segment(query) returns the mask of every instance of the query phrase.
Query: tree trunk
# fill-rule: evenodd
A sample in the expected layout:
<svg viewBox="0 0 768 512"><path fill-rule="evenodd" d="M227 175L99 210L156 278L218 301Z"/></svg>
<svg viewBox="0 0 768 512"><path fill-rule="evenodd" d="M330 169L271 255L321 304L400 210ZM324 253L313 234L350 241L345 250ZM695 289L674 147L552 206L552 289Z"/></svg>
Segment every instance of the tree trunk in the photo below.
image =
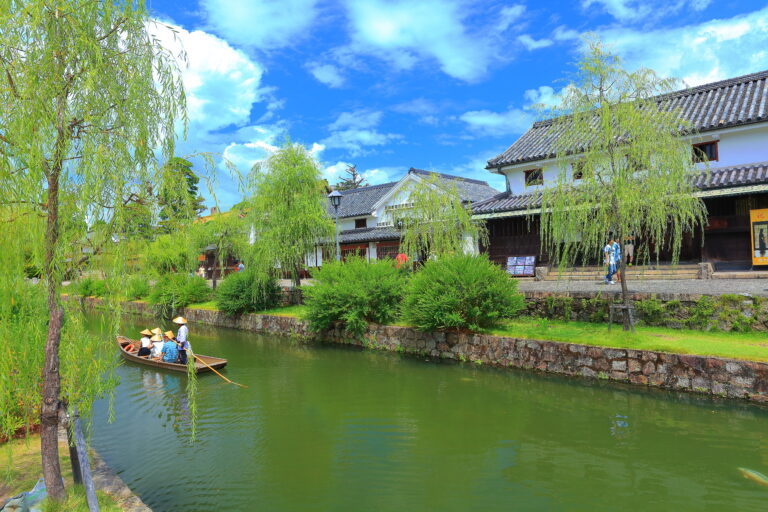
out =
<svg viewBox="0 0 768 512"><path fill-rule="evenodd" d="M62 500L66 498L66 491L64 487L59 460L58 441L60 379L59 366L59 348L64 312L58 301L59 282L54 260L59 235L58 212L58 199L60 167L56 166L48 175L48 210L46 232L45 273L48 289L47 301L49 316L49 321L45 347L45 359L43 373L41 416L41 454L43 474L48 495L54 500Z"/></svg>
<svg viewBox="0 0 768 512"><path fill-rule="evenodd" d="M294 288L291 294L291 302L294 304L300 304L302 301L300 297L301 275L301 266L297 264L294 270Z"/></svg>
<svg viewBox="0 0 768 512"><path fill-rule="evenodd" d="M212 286L213 290L215 290L217 285L217 280L216 276L217 268L217 258L218 248L214 254L212 268Z"/></svg>

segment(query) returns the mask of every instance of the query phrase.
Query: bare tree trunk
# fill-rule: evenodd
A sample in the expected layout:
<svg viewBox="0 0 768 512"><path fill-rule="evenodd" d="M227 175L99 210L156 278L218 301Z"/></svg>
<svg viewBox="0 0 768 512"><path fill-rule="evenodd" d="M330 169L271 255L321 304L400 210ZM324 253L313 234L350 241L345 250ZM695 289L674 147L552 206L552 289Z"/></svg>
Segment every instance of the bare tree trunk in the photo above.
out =
<svg viewBox="0 0 768 512"><path fill-rule="evenodd" d="M301 278L301 265L296 264L294 271L294 289L291 295L291 302L295 304L299 304L302 302L300 294Z"/></svg>
<svg viewBox="0 0 768 512"><path fill-rule="evenodd" d="M58 301L58 273L55 268L55 253L59 235L58 212L58 201L60 166L55 166L48 175L48 210L46 232L45 273L48 289L47 301L49 316L49 321L45 347L45 359L43 373L41 416L41 454L43 473L48 495L55 500L62 500L66 498L66 491L64 487L59 460L58 437L60 396L59 349L63 319L63 310Z"/></svg>
<svg viewBox="0 0 768 512"><path fill-rule="evenodd" d="M214 253L212 269L212 286L213 290L215 290L217 285L217 280L216 276L217 268L217 259L218 249Z"/></svg>

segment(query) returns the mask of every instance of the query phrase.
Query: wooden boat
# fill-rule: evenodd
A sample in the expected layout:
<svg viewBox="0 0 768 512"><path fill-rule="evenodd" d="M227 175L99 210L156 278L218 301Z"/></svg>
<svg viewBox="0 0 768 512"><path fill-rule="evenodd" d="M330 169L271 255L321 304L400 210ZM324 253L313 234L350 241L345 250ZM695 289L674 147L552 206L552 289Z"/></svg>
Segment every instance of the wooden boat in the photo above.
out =
<svg viewBox="0 0 768 512"><path fill-rule="evenodd" d="M119 335L116 340L121 353L124 359L137 363L180 372L186 373L187 369L186 365L175 363L170 363L158 360L141 357L137 355L138 350L131 352L124 350L127 345L132 344L136 347L140 347L140 342ZM211 368L219 370L225 367L228 361L226 359L196 354L197 358L195 362L196 373L210 372ZM207 365L199 360L203 360Z"/></svg>

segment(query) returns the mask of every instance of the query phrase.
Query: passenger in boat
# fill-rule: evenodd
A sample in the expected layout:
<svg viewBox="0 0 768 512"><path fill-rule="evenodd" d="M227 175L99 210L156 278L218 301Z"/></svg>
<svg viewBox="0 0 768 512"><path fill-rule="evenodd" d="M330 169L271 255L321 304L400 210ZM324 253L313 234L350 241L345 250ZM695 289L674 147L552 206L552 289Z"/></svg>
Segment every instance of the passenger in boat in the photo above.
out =
<svg viewBox="0 0 768 512"><path fill-rule="evenodd" d="M187 365L187 352L191 350L191 346L188 340L188 331L187 322L184 317L178 316L172 321L179 326L176 337L179 348L179 363Z"/></svg>
<svg viewBox="0 0 768 512"><path fill-rule="evenodd" d="M154 334L150 340L153 342L153 346L151 350L151 358L156 359L160 359L162 355L162 349L164 344L163 339L159 334Z"/></svg>
<svg viewBox="0 0 768 512"><path fill-rule="evenodd" d="M152 331L146 329L141 332L142 336L140 340L140 347L137 355L142 357L146 357L150 355L151 351L152 343L150 339L152 335Z"/></svg>
<svg viewBox="0 0 768 512"><path fill-rule="evenodd" d="M171 338L170 340L166 335L166 339L163 344L161 352L162 354L162 361L170 363L177 363L179 355L178 350L176 343Z"/></svg>

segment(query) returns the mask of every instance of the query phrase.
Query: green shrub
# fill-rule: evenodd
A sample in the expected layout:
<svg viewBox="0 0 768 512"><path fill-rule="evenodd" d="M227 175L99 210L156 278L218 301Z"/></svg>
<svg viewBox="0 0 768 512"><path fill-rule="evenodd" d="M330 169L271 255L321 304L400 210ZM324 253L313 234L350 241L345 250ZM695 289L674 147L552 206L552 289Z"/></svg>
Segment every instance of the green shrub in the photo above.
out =
<svg viewBox="0 0 768 512"><path fill-rule="evenodd" d="M216 304L218 309L232 316L248 312L263 310L275 307L279 303L281 291L275 279L269 275L249 270L233 273L219 283L216 292Z"/></svg>
<svg viewBox="0 0 768 512"><path fill-rule="evenodd" d="M74 293L83 297L105 297L107 294L107 286L104 280L95 279L91 277L86 277L77 281L74 285Z"/></svg>
<svg viewBox="0 0 768 512"><path fill-rule="evenodd" d="M403 306L404 319L423 330L444 329L466 329L477 330L492 327L498 324L501 319L514 316L524 309L525 305L522 295L517 292L517 281L511 278L499 267L490 262L486 256L459 255L442 257L437 260L427 262L419 272L415 273L407 286Z"/></svg>
<svg viewBox="0 0 768 512"><path fill-rule="evenodd" d="M655 326L660 326L665 324L668 317L666 308L664 306L660 301L655 298L648 298L650 299L636 301L634 305L636 309L640 314L640 318L646 325Z"/></svg>
<svg viewBox="0 0 768 512"><path fill-rule="evenodd" d="M406 271L397 269L392 260L381 260L369 263L364 258L350 258L345 262L331 262L314 272L315 283L302 288L308 310L307 317L313 330L321 330L329 328L339 321L349 333L359 335L366 331L367 322L384 323L392 321L396 316L407 279Z"/></svg>
<svg viewBox="0 0 768 512"><path fill-rule="evenodd" d="M715 312L715 302L712 297L706 296L702 296L690 310L690 316L688 320L689 327L693 329L710 330L712 326L713 316Z"/></svg>
<svg viewBox="0 0 768 512"><path fill-rule="evenodd" d="M168 274L161 276L149 295L149 302L154 306L157 313L165 317L172 316L178 309L193 303L204 302L210 299L212 292L205 280L199 277L186 274Z"/></svg>
<svg viewBox="0 0 768 512"><path fill-rule="evenodd" d="M131 300L137 300L146 298L150 292L149 282L145 276L140 276L136 275L129 278L126 284L126 299Z"/></svg>

